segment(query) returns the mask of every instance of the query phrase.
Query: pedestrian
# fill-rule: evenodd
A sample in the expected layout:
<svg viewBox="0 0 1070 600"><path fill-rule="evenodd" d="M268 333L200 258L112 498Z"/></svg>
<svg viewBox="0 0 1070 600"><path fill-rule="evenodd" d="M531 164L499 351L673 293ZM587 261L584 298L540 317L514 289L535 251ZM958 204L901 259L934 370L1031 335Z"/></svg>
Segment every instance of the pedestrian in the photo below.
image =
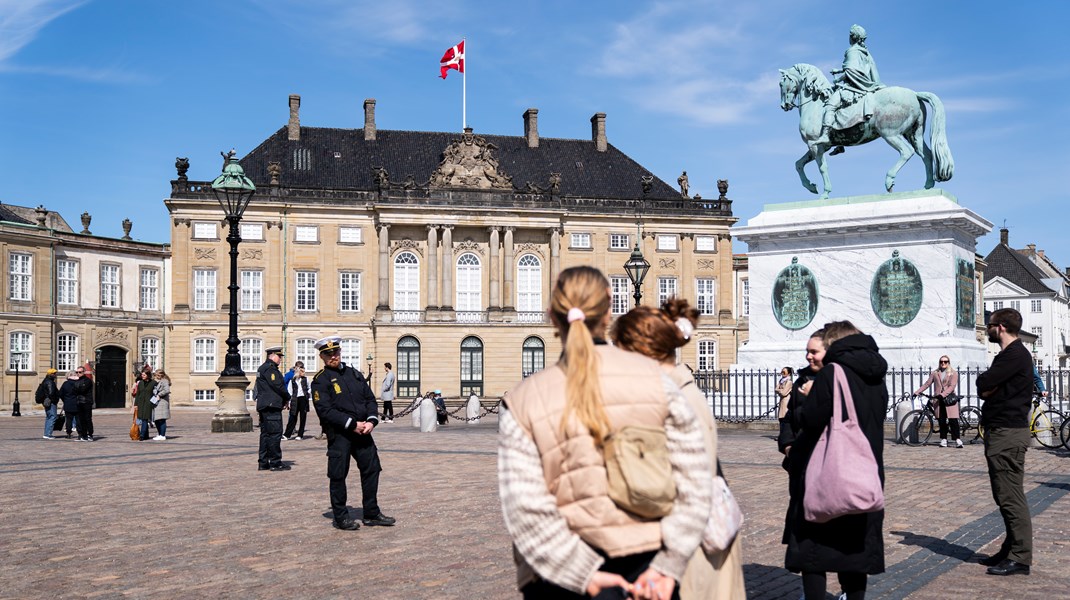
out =
<svg viewBox="0 0 1070 600"><path fill-rule="evenodd" d="M327 472L334 527L343 530L357 530L360 526L348 513L346 479L349 473L351 457L356 460L361 480L362 500L362 523L366 526L393 526L397 520L382 513L377 498L379 477L382 469L372 431L379 422L377 405L374 394L360 371L341 361L341 338L336 335L315 341L315 346L325 367L314 376L312 383L312 398L317 413L327 429Z"/></svg>
<svg viewBox="0 0 1070 600"><path fill-rule="evenodd" d="M72 430L77 430L77 420L78 408L77 395L75 391L75 382L80 378L76 370L72 370L68 374L66 379L60 388L60 394L63 404L63 409L66 416L66 439L72 439Z"/></svg>
<svg viewBox="0 0 1070 600"><path fill-rule="evenodd" d="M678 386L699 420L712 472L718 473L717 449L718 445L717 425L704 394L695 383L691 370L685 364L676 365L676 350L690 342L699 318L699 311L689 305L688 300L673 298L663 303L660 310L647 306L639 306L617 319L613 329L614 343L624 349L653 358ZM745 600L746 594L742 565L742 545L738 533L727 549L717 549L700 547L691 558L680 584L680 599L685 600L704 598L724 600ZM724 516L712 509L707 520L713 522Z"/></svg>
<svg viewBox="0 0 1070 600"><path fill-rule="evenodd" d="M792 380L794 373L793 368L789 366L784 366L780 373L780 378L775 388L778 400L778 420L784 418L787 412L792 389Z"/></svg>
<svg viewBox="0 0 1070 600"><path fill-rule="evenodd" d="M285 431L282 437L283 440L303 440L305 433L307 414L309 410L309 399L310 395L309 382L305 372L303 361L297 361L292 370L294 374L286 385L290 400L289 416ZM295 425L297 428L297 435L294 436Z"/></svg>
<svg viewBox="0 0 1070 600"><path fill-rule="evenodd" d="M149 424L152 419L153 405L152 401L156 385L152 379L149 371L141 370L138 375L138 380L135 386L135 402L134 409L136 417L136 421L139 427L139 434L138 441L145 441L149 439Z"/></svg>
<svg viewBox="0 0 1070 600"><path fill-rule="evenodd" d="M392 364L387 361L384 365L385 372L381 386L381 399L383 403L383 419L385 423L393 423L393 403L394 395L395 375L392 370Z"/></svg>
<svg viewBox="0 0 1070 600"><path fill-rule="evenodd" d="M798 375L792 386L785 415L779 418L778 450L786 456L782 464L784 469L788 470L787 459L792 445L799 432L800 426L793 417L794 410L804 402L818 373L823 367L823 362L826 351L824 339L825 329L819 329L811 334L807 341L805 349L805 358L808 365L798 371Z"/></svg>
<svg viewBox="0 0 1070 600"><path fill-rule="evenodd" d="M926 381L913 394L918 395L930 388L934 389L930 403L937 416L939 425L940 447L948 447L948 422L950 419L950 432L957 448L964 448L963 442L960 438L959 406L956 400L948 405L946 398L955 398L958 381L958 374L950 365L950 358L946 355L939 357L938 368L932 371Z"/></svg>
<svg viewBox="0 0 1070 600"><path fill-rule="evenodd" d="M710 509L712 472L702 434L693 411L679 389L654 360L605 343L610 314L609 281L594 267L580 266L564 270L554 285L549 314L565 349L558 363L527 377L512 390L500 409L498 459L499 490L505 524L512 538L519 587L525 598L639 597L676 598L676 588L699 544ZM629 512L612 500L603 449L608 438L625 427L666 432L666 447L676 494L665 517L644 518Z"/></svg>
<svg viewBox="0 0 1070 600"><path fill-rule="evenodd" d="M1023 485L1025 458L1030 436L1028 419L1033 393L1033 367L1030 354L1019 338L1022 322L1022 315L1015 309L1006 308L994 311L990 316L987 325L988 340L1001 348L988 370L977 377L977 393L983 400L981 422L985 430L985 454L993 497L1004 521L1006 536L997 553L979 562L989 567L986 572L993 575L1029 574L1032 560L1032 523Z"/></svg>
<svg viewBox="0 0 1070 600"><path fill-rule="evenodd" d="M78 367L75 371L76 378L72 383L72 392L77 412L77 430L80 441L95 441L92 417L93 405L93 382L86 374L85 367ZM67 405L65 401L65 411Z"/></svg>
<svg viewBox="0 0 1070 600"><path fill-rule="evenodd" d="M157 435L151 439L157 441L166 441L167 421L170 417L170 409L171 381L168 375L161 369L155 372L154 377L156 381L156 387L153 398L155 400L152 415L157 431Z"/></svg>
<svg viewBox="0 0 1070 600"><path fill-rule="evenodd" d="M440 426L448 423L448 413L444 398L440 389L433 390L432 401L436 409L437 422Z"/></svg>
<svg viewBox="0 0 1070 600"><path fill-rule="evenodd" d="M868 440L878 467L878 473L882 486L884 481L883 457L884 421L889 399L885 379L887 364L873 338L861 332L847 320L824 325L824 355L821 361L823 365L810 384L805 398L788 415L797 425L797 432L786 458L789 475L789 504L785 521L786 569L792 572L801 572L805 600L820 600L826 598L827 572L836 572L845 600L864 600L868 576L884 572L883 511L841 516L823 523L809 522L804 517L803 503L807 469L813 450L832 420L835 371L830 365L839 365L845 374L856 411L859 428Z"/></svg>
<svg viewBox="0 0 1070 600"><path fill-rule="evenodd" d="M56 380L58 370L49 367L40 385L43 389L43 394L41 397L41 402L45 411L44 439L56 439L53 434L56 420L60 395Z"/></svg>
<svg viewBox="0 0 1070 600"><path fill-rule="evenodd" d="M289 396L283 381L283 376L278 367L282 359L283 354L281 345L266 349L267 358L259 368L255 383L256 409L259 415L260 430L258 464L258 470L284 471L292 468L282 462L281 439L283 431L282 412L288 405Z"/></svg>

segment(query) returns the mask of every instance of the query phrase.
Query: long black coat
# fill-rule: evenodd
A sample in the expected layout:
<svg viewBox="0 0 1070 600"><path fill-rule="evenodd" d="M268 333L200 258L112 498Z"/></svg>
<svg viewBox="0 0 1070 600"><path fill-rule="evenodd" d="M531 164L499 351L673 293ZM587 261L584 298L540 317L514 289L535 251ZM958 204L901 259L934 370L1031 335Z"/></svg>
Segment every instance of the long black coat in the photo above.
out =
<svg viewBox="0 0 1070 600"><path fill-rule="evenodd" d="M883 425L889 399L884 378L888 365L880 355L875 341L869 335L855 334L837 341L828 349L824 361L825 367L818 372L808 396L790 413L797 434L786 462L789 474L789 505L785 521L784 541L787 545L785 567L792 572L849 572L870 574L883 573L885 568L882 531L884 512L845 516L820 524L806 521L803 516L802 501L805 490L806 468L817 441L831 420L834 374L829 365L834 363L843 367L855 405L860 428L869 441L878 465L882 485L884 480L883 459Z"/></svg>
<svg viewBox="0 0 1070 600"><path fill-rule="evenodd" d="M258 373L255 384L256 411L268 410L275 411L281 411L290 397L285 385L282 374L275 362L269 359L264 362L258 369Z"/></svg>

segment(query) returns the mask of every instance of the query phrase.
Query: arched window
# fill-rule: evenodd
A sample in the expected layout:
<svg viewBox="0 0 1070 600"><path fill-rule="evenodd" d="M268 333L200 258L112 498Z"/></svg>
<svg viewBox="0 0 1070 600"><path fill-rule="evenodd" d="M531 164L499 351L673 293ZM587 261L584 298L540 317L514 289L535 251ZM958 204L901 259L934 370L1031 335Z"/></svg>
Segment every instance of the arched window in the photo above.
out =
<svg viewBox="0 0 1070 600"><path fill-rule="evenodd" d="M477 312L482 310L481 287L481 264L479 258L474 253L464 253L457 259L456 272L456 300L455 311L460 312Z"/></svg>
<svg viewBox="0 0 1070 600"><path fill-rule="evenodd" d="M472 394L483 396L483 344L477 337L471 336L464 339L461 344L461 371L460 375L461 385L460 396L465 399Z"/></svg>
<svg viewBox="0 0 1070 600"><path fill-rule="evenodd" d="M541 322L543 313L541 263L535 255L526 254L519 259L517 266L517 289L516 309L518 313L518 319L522 322Z"/></svg>
<svg viewBox="0 0 1070 600"><path fill-rule="evenodd" d="M419 263L415 254L406 251L397 255L394 261L394 302L393 311L420 311L419 300L420 285L419 280Z"/></svg>
<svg viewBox="0 0 1070 600"><path fill-rule="evenodd" d="M538 337L533 336L526 339L523 344L522 351L522 377L525 378L534 373L543 369L545 364L545 351L544 342Z"/></svg>
<svg viewBox="0 0 1070 600"><path fill-rule="evenodd" d="M65 374L70 371L75 369L78 363L78 337L74 334L65 333L57 335L56 361L55 367L59 372Z"/></svg>
<svg viewBox="0 0 1070 600"><path fill-rule="evenodd" d="M259 367L266 358L264 351L262 339L256 338L245 338L241 340L239 351L241 355L241 368L247 374L256 374Z"/></svg>
<svg viewBox="0 0 1070 600"><path fill-rule="evenodd" d="M716 340L712 339L704 339L699 341L697 347L698 353L697 355L698 371L712 371L717 369Z"/></svg>
<svg viewBox="0 0 1070 600"><path fill-rule="evenodd" d="M405 336L399 340L397 345L396 376L397 394L398 398L414 398L420 391L420 342L412 336Z"/></svg>

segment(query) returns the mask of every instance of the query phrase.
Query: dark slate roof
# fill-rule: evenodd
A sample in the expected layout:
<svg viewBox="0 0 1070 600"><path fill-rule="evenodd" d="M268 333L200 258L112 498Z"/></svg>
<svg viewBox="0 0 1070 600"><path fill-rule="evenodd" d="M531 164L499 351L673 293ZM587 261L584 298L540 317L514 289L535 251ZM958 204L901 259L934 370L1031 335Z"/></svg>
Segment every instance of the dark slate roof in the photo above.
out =
<svg viewBox="0 0 1070 600"><path fill-rule="evenodd" d="M300 127L300 141L288 141L287 130L284 126L241 160L242 168L258 187L269 184L268 162L279 162L282 169L281 184L290 187L324 189L376 190L373 167L385 167L392 182L402 182L410 175L420 184L426 183L443 159L443 152L449 144L461 137L460 133L378 130L376 141L364 141L363 129ZM475 132L497 148L492 154L499 162L499 171L511 177L515 188L523 189L529 181L542 188L548 187L550 172L561 173L560 196L633 199L641 196L640 177L653 174L610 144L605 152L598 152L592 140L540 138L538 148L528 148L525 136L485 135ZM649 199L680 200L680 192L655 176ZM309 149L311 156L311 169L295 170L294 161L296 149Z"/></svg>
<svg viewBox="0 0 1070 600"><path fill-rule="evenodd" d="M31 222L23 218L7 207L0 203L0 221L5 221L23 224L31 224Z"/></svg>
<svg viewBox="0 0 1070 600"><path fill-rule="evenodd" d="M987 266L985 270L985 280L991 280L997 277L1001 277L1031 293L1054 293L1042 280L1048 278L1042 270L1025 256L1004 244L998 244L985 259Z"/></svg>

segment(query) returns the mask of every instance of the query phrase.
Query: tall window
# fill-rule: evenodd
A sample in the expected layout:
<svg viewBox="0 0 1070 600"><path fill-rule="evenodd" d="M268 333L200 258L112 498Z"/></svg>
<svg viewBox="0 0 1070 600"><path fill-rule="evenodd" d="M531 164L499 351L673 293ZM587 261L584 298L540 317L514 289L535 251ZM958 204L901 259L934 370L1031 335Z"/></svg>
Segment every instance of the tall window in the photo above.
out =
<svg viewBox="0 0 1070 600"><path fill-rule="evenodd" d="M56 359L56 363L55 368L62 374L75 369L78 364L78 337L73 334L65 333L57 336Z"/></svg>
<svg viewBox="0 0 1070 600"><path fill-rule="evenodd" d="M360 309L360 287L361 274L358 272L341 272L339 275L339 307L342 312L358 312Z"/></svg>
<svg viewBox="0 0 1070 600"><path fill-rule="evenodd" d="M159 368L162 366L161 359L161 346L159 338L151 337L145 337L140 340L140 359L147 364L151 365L155 368Z"/></svg>
<svg viewBox="0 0 1070 600"><path fill-rule="evenodd" d="M9 256L9 278L10 300L30 301L32 298L32 290L31 286L32 274L32 255L30 254L12 252Z"/></svg>
<svg viewBox="0 0 1070 600"><path fill-rule="evenodd" d="M240 295L240 307L241 311L261 311L263 308L263 272L258 270L241 270L239 275Z"/></svg>
<svg viewBox="0 0 1070 600"><path fill-rule="evenodd" d="M8 370L12 370L29 371L32 363L32 334L27 332L11 332L9 335L8 352Z"/></svg>
<svg viewBox="0 0 1070 600"><path fill-rule="evenodd" d="M341 351L341 360L347 364L360 370L361 366L361 340L357 339L350 338L346 339L342 339L340 343ZM306 363L307 368L310 363Z"/></svg>
<svg viewBox="0 0 1070 600"><path fill-rule="evenodd" d="M530 375L543 369L545 364L545 350L543 341L539 338L534 336L526 339L523 344L522 351L522 377L525 378Z"/></svg>
<svg viewBox="0 0 1070 600"><path fill-rule="evenodd" d="M1043 327L1031 327L1031 331L1036 337L1035 347L1039 348L1043 346L1043 342L1042 335Z"/></svg>
<svg viewBox="0 0 1070 600"><path fill-rule="evenodd" d="M194 372L212 372L216 370L216 340L211 338L198 338L194 340Z"/></svg>
<svg viewBox="0 0 1070 600"><path fill-rule="evenodd" d="M420 343L415 337L405 336L398 341L397 348L396 381L397 389L397 396L401 398L414 398L420 391Z"/></svg>
<svg viewBox="0 0 1070 600"><path fill-rule="evenodd" d="M456 300L455 310L460 311L471 312L480 311L482 307L481 298L481 263L474 253L465 253L457 259Z"/></svg>
<svg viewBox="0 0 1070 600"><path fill-rule="evenodd" d="M716 340L709 339L699 340L697 347L698 351L697 358L698 366L697 370L702 371L711 371L717 369L716 356Z"/></svg>
<svg viewBox="0 0 1070 600"><path fill-rule="evenodd" d="M401 310L412 311L419 310L419 265L416 255L410 252L401 252L394 260L394 303L393 310Z"/></svg>
<svg viewBox="0 0 1070 600"><path fill-rule="evenodd" d="M993 311L1000 310L1002 309L1004 305L1004 301L993 301L992 303Z"/></svg>
<svg viewBox="0 0 1070 600"><path fill-rule="evenodd" d="M1031 307L1031 312L1038 313L1042 312L1042 301L1040 300L1034 299L1030 301Z"/></svg>
<svg viewBox="0 0 1070 600"><path fill-rule="evenodd" d="M697 307L701 315L711 315L715 314L715 289L716 279L696 279L696 285Z"/></svg>
<svg viewBox="0 0 1070 600"><path fill-rule="evenodd" d="M677 295L677 279L673 277L658 277L658 302L659 306L667 300Z"/></svg>
<svg viewBox="0 0 1070 600"><path fill-rule="evenodd" d="M140 271L140 308L143 310L159 310L159 270L150 268L142 268Z"/></svg>
<svg viewBox="0 0 1070 600"><path fill-rule="evenodd" d="M100 290L101 296L100 303L101 307L117 308L120 304L120 269L119 265L107 264L100 265Z"/></svg>
<svg viewBox="0 0 1070 600"><path fill-rule="evenodd" d="M628 304L630 282L627 277L610 277L611 289L611 313L614 315L622 315L628 312Z"/></svg>
<svg viewBox="0 0 1070 600"><path fill-rule="evenodd" d="M296 360L303 362L307 368L316 365L316 361L317 353L314 347L315 340L311 338L300 338L296 340Z"/></svg>
<svg viewBox="0 0 1070 600"><path fill-rule="evenodd" d="M317 310L317 273L313 271L296 271L296 311L308 312Z"/></svg>
<svg viewBox="0 0 1070 600"><path fill-rule="evenodd" d="M1012 300L1009 304L1010 304L1010 308L1020 312L1020 301L1016 300Z"/></svg>
<svg viewBox="0 0 1070 600"><path fill-rule="evenodd" d="M461 346L461 398L466 398L472 394L483 396L483 344L478 338L469 336L463 340Z"/></svg>
<svg viewBox="0 0 1070 600"><path fill-rule="evenodd" d="M216 293L217 289L216 280L216 271L212 269L194 269L194 309L203 311L210 310L216 310Z"/></svg>
<svg viewBox="0 0 1070 600"><path fill-rule="evenodd" d="M535 255L526 254L518 260L517 273L517 300L516 311L521 312L541 312L543 308L541 295L542 287L541 262Z"/></svg>
<svg viewBox="0 0 1070 600"><path fill-rule="evenodd" d="M239 351L241 355L241 367L244 372L249 373L256 373L265 356L263 346L263 340L256 338L247 338L241 340Z"/></svg>
<svg viewBox="0 0 1070 600"><path fill-rule="evenodd" d="M75 260L57 260L57 302L60 304L78 304L78 272L77 268L78 264Z"/></svg>
<svg viewBox="0 0 1070 600"><path fill-rule="evenodd" d="M749 278L743 278L741 281L741 315L744 317L749 317Z"/></svg>

